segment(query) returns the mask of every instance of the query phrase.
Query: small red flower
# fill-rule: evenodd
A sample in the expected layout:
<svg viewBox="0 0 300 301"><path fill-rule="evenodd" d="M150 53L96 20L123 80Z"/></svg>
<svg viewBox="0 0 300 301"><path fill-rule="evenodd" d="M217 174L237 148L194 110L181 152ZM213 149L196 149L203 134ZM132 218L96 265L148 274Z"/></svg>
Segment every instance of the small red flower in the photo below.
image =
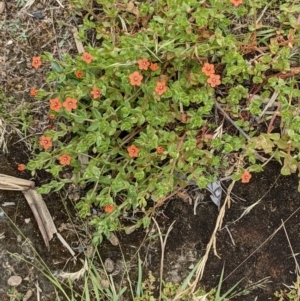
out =
<svg viewBox="0 0 300 301"><path fill-rule="evenodd" d="M208 77L207 82L211 85L209 86L213 87L217 86L221 84L220 77L220 75L210 74L209 79Z"/></svg>
<svg viewBox="0 0 300 301"><path fill-rule="evenodd" d="M93 87L93 89L90 93L93 97L93 99L96 99L101 97L102 93L102 91L96 87Z"/></svg>
<svg viewBox="0 0 300 301"><path fill-rule="evenodd" d="M210 76L210 75L215 73L214 65L213 64L205 63L202 69L202 71L206 76Z"/></svg>
<svg viewBox="0 0 300 301"><path fill-rule="evenodd" d="M156 93L159 95L161 95L167 91L167 89L166 85L164 81L160 82L157 82L155 89Z"/></svg>
<svg viewBox="0 0 300 301"><path fill-rule="evenodd" d="M63 105L67 111L71 111L72 109L76 109L77 107L77 100L69 97L67 97L64 103L63 104Z"/></svg>
<svg viewBox="0 0 300 301"><path fill-rule="evenodd" d="M241 182L244 183L249 183L250 180L252 176L248 171L246 171L242 174L242 178Z"/></svg>
<svg viewBox="0 0 300 301"><path fill-rule="evenodd" d="M143 76L138 72L137 71L133 72L133 73L129 75L130 83L133 86L140 86L141 84L141 80L142 82Z"/></svg>
<svg viewBox="0 0 300 301"><path fill-rule="evenodd" d="M52 147L52 145L51 138L43 135L43 136L40 137L40 141L39 144L46 150Z"/></svg>
<svg viewBox="0 0 300 301"><path fill-rule="evenodd" d="M50 113L49 118L50 120L54 120L55 119L55 115L51 114Z"/></svg>
<svg viewBox="0 0 300 301"><path fill-rule="evenodd" d="M92 55L87 52L83 52L82 57L83 60L88 64L90 64L94 58Z"/></svg>
<svg viewBox="0 0 300 301"><path fill-rule="evenodd" d="M104 207L104 211L107 213L110 213L114 211L115 208L114 205L107 205Z"/></svg>
<svg viewBox="0 0 300 301"><path fill-rule="evenodd" d="M83 76L83 72L81 71L76 71L75 74L76 78L82 78Z"/></svg>
<svg viewBox="0 0 300 301"><path fill-rule="evenodd" d="M150 69L153 71L155 71L159 69L159 67L157 63L151 63L150 65Z"/></svg>
<svg viewBox="0 0 300 301"><path fill-rule="evenodd" d="M54 111L59 112L62 107L62 104L58 98L53 98L55 99L51 99L50 102L50 109Z"/></svg>
<svg viewBox="0 0 300 301"><path fill-rule="evenodd" d="M62 165L70 165L70 164L72 157L66 154L62 154L64 155L59 156L59 163Z"/></svg>
<svg viewBox="0 0 300 301"><path fill-rule="evenodd" d="M127 148L128 153L131 158L138 157L139 149L134 145L132 145Z"/></svg>
<svg viewBox="0 0 300 301"><path fill-rule="evenodd" d="M147 58L143 58L139 60L138 61L139 69L142 70L148 70L148 69L150 65L150 63Z"/></svg>
<svg viewBox="0 0 300 301"><path fill-rule="evenodd" d="M39 68L42 64L40 56L36 56L32 57L32 67L36 68L35 69Z"/></svg>
<svg viewBox="0 0 300 301"><path fill-rule="evenodd" d="M37 96L38 92L35 88L31 88L33 89L30 89L30 95L34 97Z"/></svg>
<svg viewBox="0 0 300 301"><path fill-rule="evenodd" d="M18 168L17 166L18 171L24 171L26 168L27 167L23 164L18 164Z"/></svg>
<svg viewBox="0 0 300 301"><path fill-rule="evenodd" d="M162 154L164 152L164 148L160 146L159 145L156 149L156 151L158 154Z"/></svg>
<svg viewBox="0 0 300 301"><path fill-rule="evenodd" d="M241 0L230 0L230 1L234 6L238 6L244 2Z"/></svg>

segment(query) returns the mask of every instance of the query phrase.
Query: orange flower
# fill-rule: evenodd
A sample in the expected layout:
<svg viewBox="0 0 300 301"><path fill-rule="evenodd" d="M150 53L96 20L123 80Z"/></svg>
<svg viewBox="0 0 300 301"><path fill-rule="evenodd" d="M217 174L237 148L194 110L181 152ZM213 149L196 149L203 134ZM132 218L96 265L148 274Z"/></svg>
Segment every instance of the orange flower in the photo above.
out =
<svg viewBox="0 0 300 301"><path fill-rule="evenodd" d="M115 207L113 206L115 205L107 205L104 207L104 211L107 213L109 213L113 212Z"/></svg>
<svg viewBox="0 0 300 301"><path fill-rule="evenodd" d="M252 176L248 171L246 171L242 174L242 178L241 182L244 183L249 183L250 180Z"/></svg>
<svg viewBox="0 0 300 301"><path fill-rule="evenodd" d="M93 87L93 89L90 93L93 97L93 99L97 99L97 98L101 97L102 92L101 91L101 90L96 87Z"/></svg>
<svg viewBox="0 0 300 301"><path fill-rule="evenodd" d="M206 76L210 76L210 75L215 73L214 66L213 64L205 63L202 69L202 71Z"/></svg>
<svg viewBox="0 0 300 301"><path fill-rule="evenodd" d="M213 87L217 86L221 84L220 77L220 75L210 74L209 79L208 77L207 82L211 85L209 86Z"/></svg>
<svg viewBox="0 0 300 301"><path fill-rule="evenodd" d="M242 4L243 1L241 0L230 0L231 3L235 6L240 6L238 5Z"/></svg>
<svg viewBox="0 0 300 301"><path fill-rule="evenodd" d="M76 109L77 107L77 100L69 97L67 97L64 103L63 104L63 105L67 111L71 111L72 109Z"/></svg>
<svg viewBox="0 0 300 301"><path fill-rule="evenodd" d="M40 141L39 144L44 147L45 150L47 150L47 149L52 147L52 145L51 138L43 135L43 136L40 137Z"/></svg>
<svg viewBox="0 0 300 301"><path fill-rule="evenodd" d="M55 99L51 99L50 102L50 109L54 111L59 112L60 108L61 110L62 104L59 100L58 98L53 98Z"/></svg>
<svg viewBox="0 0 300 301"><path fill-rule="evenodd" d="M158 154L162 154L164 152L164 148L160 146L159 145L156 149L156 150Z"/></svg>
<svg viewBox="0 0 300 301"><path fill-rule="evenodd" d="M83 60L88 64L92 63L91 62L94 58L92 55L87 52L83 52L82 57Z"/></svg>
<svg viewBox="0 0 300 301"><path fill-rule="evenodd" d="M24 164L18 164L17 170L18 169L19 171L23 171L27 168L26 167Z"/></svg>
<svg viewBox="0 0 300 301"><path fill-rule="evenodd" d="M72 157L66 154L62 154L64 155L59 156L59 163L62 165L70 165L70 164Z"/></svg>
<svg viewBox="0 0 300 301"><path fill-rule="evenodd" d="M157 63L151 63L150 65L150 69L153 71L155 71L159 69L159 67Z"/></svg>
<svg viewBox="0 0 300 301"><path fill-rule="evenodd" d="M150 63L147 58L143 58L139 60L138 61L139 69L142 70L148 70L148 69L150 65Z"/></svg>
<svg viewBox="0 0 300 301"><path fill-rule="evenodd" d="M30 89L30 95L34 97L37 96L38 92L35 88L31 88L33 89Z"/></svg>
<svg viewBox="0 0 300 301"><path fill-rule="evenodd" d="M138 157L139 149L134 145L132 145L127 148L128 153L131 158Z"/></svg>
<svg viewBox="0 0 300 301"><path fill-rule="evenodd" d="M160 82L157 82L155 89L155 91L158 93L156 94L162 95L165 91L166 93L167 89L166 85L164 81Z"/></svg>
<svg viewBox="0 0 300 301"><path fill-rule="evenodd" d="M49 117L50 120L54 120L55 118L56 117L52 114L50 114Z"/></svg>
<svg viewBox="0 0 300 301"><path fill-rule="evenodd" d="M83 72L81 71L76 71L75 74L76 78L82 78L83 76Z"/></svg>
<svg viewBox="0 0 300 301"><path fill-rule="evenodd" d="M32 57L32 65L35 69L39 68L42 64L40 56L38 56L34 57L36 56Z"/></svg>
<svg viewBox="0 0 300 301"><path fill-rule="evenodd" d="M139 72L136 71L134 72L133 73L129 75L130 83L132 86L137 85L135 86L140 86L141 84L141 80L142 82L143 77L140 73L139 75Z"/></svg>

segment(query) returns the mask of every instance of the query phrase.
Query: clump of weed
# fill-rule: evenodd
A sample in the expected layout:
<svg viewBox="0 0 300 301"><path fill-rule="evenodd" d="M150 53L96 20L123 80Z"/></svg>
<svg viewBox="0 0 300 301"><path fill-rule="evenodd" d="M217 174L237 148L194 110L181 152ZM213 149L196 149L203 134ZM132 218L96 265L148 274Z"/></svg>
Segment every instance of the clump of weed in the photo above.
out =
<svg viewBox="0 0 300 301"><path fill-rule="evenodd" d="M150 2L119 4L113 1L102 0L85 2L73 0L74 6L87 11L78 35L88 43L83 53L76 55L66 54L60 61L49 52L33 58L32 66L38 70L40 63L52 65L46 83L56 85L48 91L38 90L36 98L49 100L51 128L44 132L37 143L42 150L27 165L28 170L44 169L53 175L53 180L39 189L42 194L59 190L69 183L85 188L85 195L75 204L82 217L90 216L92 207L99 207L99 214L92 217L91 223L95 228L94 243L98 243L112 231L122 228L121 219L131 213L136 222L135 226L148 226L155 208L163 204L166 198L178 188L185 187L191 180L202 188L222 177L228 177L248 183L251 177L250 172L262 171L266 163L273 158L282 163L282 174L287 175L298 170L300 157L298 150L300 145L298 103L299 91L296 77L300 73L298 69L290 66L293 49L299 45L299 35L296 14L296 5L288 1L280 5L263 1L212 1L179 0ZM278 30L264 21L264 14L275 9L279 12L274 16L281 25ZM89 44L87 37L92 30L99 46Z"/></svg>

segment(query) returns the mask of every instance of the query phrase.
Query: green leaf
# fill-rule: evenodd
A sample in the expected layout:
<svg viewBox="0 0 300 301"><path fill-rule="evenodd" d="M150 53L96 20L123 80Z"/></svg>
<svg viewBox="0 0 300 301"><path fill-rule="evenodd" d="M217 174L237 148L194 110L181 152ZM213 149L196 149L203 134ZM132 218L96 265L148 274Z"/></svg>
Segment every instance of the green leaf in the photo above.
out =
<svg viewBox="0 0 300 301"><path fill-rule="evenodd" d="M153 16L153 20L157 21L159 23L164 24L165 22L165 20L159 16L155 15Z"/></svg>
<svg viewBox="0 0 300 301"><path fill-rule="evenodd" d="M63 69L57 62L53 61L52 60L51 65L52 70L53 70L58 73L62 73Z"/></svg>
<svg viewBox="0 0 300 301"><path fill-rule="evenodd" d="M100 122L97 121L92 123L91 124L86 130L89 131L94 131L100 128L100 124L101 126Z"/></svg>

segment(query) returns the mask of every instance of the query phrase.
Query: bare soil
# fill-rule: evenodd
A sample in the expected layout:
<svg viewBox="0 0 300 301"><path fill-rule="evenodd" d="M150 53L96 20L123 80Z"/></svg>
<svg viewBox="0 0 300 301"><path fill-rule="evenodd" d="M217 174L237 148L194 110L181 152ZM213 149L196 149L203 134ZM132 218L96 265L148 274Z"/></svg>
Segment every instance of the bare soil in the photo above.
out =
<svg viewBox="0 0 300 301"><path fill-rule="evenodd" d="M239 288L243 289L267 277L269 281L246 296L236 297L238 301L275 300L274 292L283 287L283 283L290 285L296 280L295 265L292 253L299 254L299 225L300 221L299 206L298 179L296 175L288 177L280 176L280 164L271 161L262 173L254 175L249 184L235 183L233 193L244 200L233 197L230 208L227 207L222 229L217 234L217 249L218 257L211 252L201 284L209 289L218 285L222 267L225 271L222 287L224 292L243 278ZM76 52L75 46L69 24L76 25L77 18L72 13L72 7L61 8L57 1L36 1L28 10L21 10L16 1L6 1L6 6L0 17L1 30L0 35L0 81L3 92L10 98L6 108L12 111L19 110L20 116L24 110L36 110L36 119L30 121L26 130L29 135L39 135L47 126L47 104L37 102L29 96L30 88L44 86L46 69L34 70L30 65L32 56L47 51L55 53ZM33 294L30 300L37 299L37 285L40 289L41 300L57 300L51 284L34 265L40 266L37 254L30 248L31 244L48 266L52 273L63 271L76 271L81 268L80 259L84 258L81 246L82 240L89 246L90 240L85 231L88 221L81 221L77 218L71 202L56 194L45 195L45 201L57 227L66 240L75 249L77 260L71 260L69 253L56 238L52 241L50 251L45 247L32 213L22 194L18 192L0 191L0 206L7 216L0 217L0 265L3 269L3 275L0 279L0 300L10 300L11 291L7 281L11 275L20 275L24 282L16 289L23 294L31 290ZM210 201L209 193L205 193L205 198L197 208L195 216L193 206L179 198L172 198L158 213L157 220L164 234L169 226L176 221L167 241L164 268L164 280L176 282L182 281L205 252L206 246L213 232L218 214L218 208ZM161 251L155 226L153 224L147 232L139 230L130 235L117 233L121 245L113 246L106 240L99 250L103 261L109 257L117 264L123 261L123 254L132 279L137 279L137 254L138 250L145 267L145 276L147 270L151 270L155 277L159 277ZM0 153L0 173L31 179L29 172L17 172L17 163L27 163L31 151L14 135L8 145L9 154ZM0 113L11 129L22 123L21 119L16 121ZM39 185L49 180L48 174L38 174L33 180ZM245 208L259 201L247 215L240 218ZM122 284L122 271L114 276L116 283ZM189 194L195 197L194 187L190 187ZM7 202L14 202L14 206L2 206ZM42 19L34 17L37 12L41 13Z"/></svg>

